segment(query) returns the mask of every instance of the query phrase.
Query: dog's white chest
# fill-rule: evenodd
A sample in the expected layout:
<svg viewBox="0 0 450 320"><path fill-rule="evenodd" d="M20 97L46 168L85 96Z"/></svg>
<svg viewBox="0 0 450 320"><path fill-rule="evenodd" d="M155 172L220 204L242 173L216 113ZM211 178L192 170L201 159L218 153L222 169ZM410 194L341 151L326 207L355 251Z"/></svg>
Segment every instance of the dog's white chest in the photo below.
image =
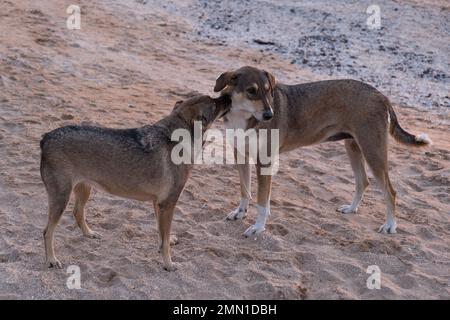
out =
<svg viewBox="0 0 450 320"><path fill-rule="evenodd" d="M243 110L231 110L226 116L226 118L225 125L227 129L247 129L247 124L248 120L252 115L252 114Z"/></svg>

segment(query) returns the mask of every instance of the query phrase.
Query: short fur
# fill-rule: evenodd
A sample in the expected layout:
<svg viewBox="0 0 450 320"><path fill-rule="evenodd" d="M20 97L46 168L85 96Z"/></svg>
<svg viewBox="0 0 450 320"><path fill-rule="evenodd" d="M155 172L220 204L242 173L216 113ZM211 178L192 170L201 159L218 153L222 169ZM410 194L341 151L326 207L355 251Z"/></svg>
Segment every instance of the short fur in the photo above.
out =
<svg viewBox="0 0 450 320"><path fill-rule="evenodd" d="M232 98L232 108L225 118L226 127L232 128L279 129L280 153L295 149L299 147L330 141L345 140L345 146L356 181L356 190L351 204L340 207L338 211L345 213L356 212L365 190L369 184L364 166L365 159L383 191L387 214L386 222L380 227L379 232L396 233L395 200L396 193L391 184L388 173L388 132L398 141L409 146L425 146L432 142L424 135L414 136L401 128L389 100L381 93L370 85L354 80L337 80L323 81L294 85L276 84L273 76L266 71L251 67L244 67L237 70L226 72L217 79L214 91L229 94ZM244 234L248 236L262 232L270 211L271 175L261 175L261 164L256 162L258 190L257 202L258 219ZM226 217L231 220L243 218L246 214L250 197L250 164L238 165L241 185L241 199L239 207ZM264 119L263 114L273 109L273 119ZM251 87L257 87L256 93Z"/></svg>
<svg viewBox="0 0 450 320"><path fill-rule="evenodd" d="M171 151L176 142L171 141L171 135L174 130L182 128L189 130L192 138L194 121L202 121L203 129L208 129L215 120L223 115L230 107L229 97L225 96L215 99L205 96L201 96L178 102L169 116L152 125L131 129L115 129L87 126L65 126L45 134L40 143L41 149L41 176L48 194L49 208L48 223L44 231L44 240L48 267L62 268L55 255L53 241L54 231L73 191L75 198L75 204L73 212L78 225L85 236L95 238L101 236L90 229L85 220L85 205L89 197L92 185L109 193L126 198L153 202L157 220L165 269L174 270L175 268L171 260L169 243L176 240L170 237L171 222L175 206L188 178L192 165L188 164L174 164L171 159Z"/></svg>

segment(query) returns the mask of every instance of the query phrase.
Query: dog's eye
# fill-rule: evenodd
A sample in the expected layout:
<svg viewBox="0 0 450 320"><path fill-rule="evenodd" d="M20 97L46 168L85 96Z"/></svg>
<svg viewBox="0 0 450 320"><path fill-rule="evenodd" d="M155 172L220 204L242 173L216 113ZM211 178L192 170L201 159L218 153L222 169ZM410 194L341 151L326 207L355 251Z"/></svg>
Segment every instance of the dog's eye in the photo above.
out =
<svg viewBox="0 0 450 320"><path fill-rule="evenodd" d="M257 93L257 89L254 87L250 87L246 90L247 92L247 93L251 95L255 95Z"/></svg>

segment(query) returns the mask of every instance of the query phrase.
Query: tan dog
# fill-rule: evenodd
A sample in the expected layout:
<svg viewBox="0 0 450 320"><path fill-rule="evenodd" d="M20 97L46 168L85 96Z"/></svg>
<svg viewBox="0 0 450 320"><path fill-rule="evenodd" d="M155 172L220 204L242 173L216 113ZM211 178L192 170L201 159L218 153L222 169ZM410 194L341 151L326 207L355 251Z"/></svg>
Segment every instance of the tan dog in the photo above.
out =
<svg viewBox="0 0 450 320"><path fill-rule="evenodd" d="M172 132L177 129L186 129L193 135L194 121L202 121L203 130L208 129L214 121L228 111L230 104L229 97L225 96L215 99L205 96L199 96L176 104L170 115L155 124L133 129L123 130L84 126L65 126L45 134L41 142L41 175L48 194L49 206L49 219L44 232L47 266L61 268L62 266L55 256L53 241L54 230L69 200L72 190L75 196L74 216L84 235L90 237L99 237L98 233L92 231L86 223L84 208L90 194L92 185L117 196L144 201L153 201L159 230L164 267L169 271L175 269L170 257L170 229L175 206L188 178L192 165L188 164L174 164L171 159L171 151L176 142L171 141Z"/></svg>
<svg viewBox="0 0 450 320"><path fill-rule="evenodd" d="M279 129L279 153L300 147L330 141L345 139L345 147L355 176L356 188L351 204L342 206L337 210L343 213L356 212L365 190L369 184L364 167L364 158L371 169L383 192L387 208L386 222L379 228L379 232L388 233L396 233L395 208L395 192L389 179L388 170L388 135L391 134L397 141L410 146L422 146L432 143L426 135L413 136L400 127L393 109L388 99L373 87L360 81L350 80L332 80L293 85L276 84L274 76L265 71L250 67L244 67L235 71L225 72L217 78L214 91L232 95L232 108L225 118L225 124L229 128ZM265 228L265 224L270 211L271 175L261 175L261 163L256 161L258 187L257 200L258 217L255 224L248 228L243 235L248 236L262 232ZM250 196L250 164L238 164L241 186L241 200L238 208L227 215L229 220L241 219L246 215Z"/></svg>

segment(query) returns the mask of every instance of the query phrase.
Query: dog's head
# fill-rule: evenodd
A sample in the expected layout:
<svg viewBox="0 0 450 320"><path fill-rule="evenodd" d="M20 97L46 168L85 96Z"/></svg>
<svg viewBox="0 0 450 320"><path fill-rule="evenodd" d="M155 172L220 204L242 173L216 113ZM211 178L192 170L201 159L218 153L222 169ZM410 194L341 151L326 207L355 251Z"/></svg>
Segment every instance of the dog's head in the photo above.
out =
<svg viewBox="0 0 450 320"><path fill-rule="evenodd" d="M214 90L216 92L222 91L222 92L230 95L232 100L232 110L241 112L247 115L248 119L253 116L259 121L267 121L273 118L273 105L275 81L274 76L267 71L248 66L236 70L223 73L217 78Z"/></svg>
<svg viewBox="0 0 450 320"><path fill-rule="evenodd" d="M206 95L200 95L189 99L176 102L172 111L172 113L182 117L185 121L191 125L193 125L195 121L201 121L202 123L203 130L209 129L214 121L220 118L230 110L231 106L231 100L228 94L224 94L217 98L212 98Z"/></svg>

